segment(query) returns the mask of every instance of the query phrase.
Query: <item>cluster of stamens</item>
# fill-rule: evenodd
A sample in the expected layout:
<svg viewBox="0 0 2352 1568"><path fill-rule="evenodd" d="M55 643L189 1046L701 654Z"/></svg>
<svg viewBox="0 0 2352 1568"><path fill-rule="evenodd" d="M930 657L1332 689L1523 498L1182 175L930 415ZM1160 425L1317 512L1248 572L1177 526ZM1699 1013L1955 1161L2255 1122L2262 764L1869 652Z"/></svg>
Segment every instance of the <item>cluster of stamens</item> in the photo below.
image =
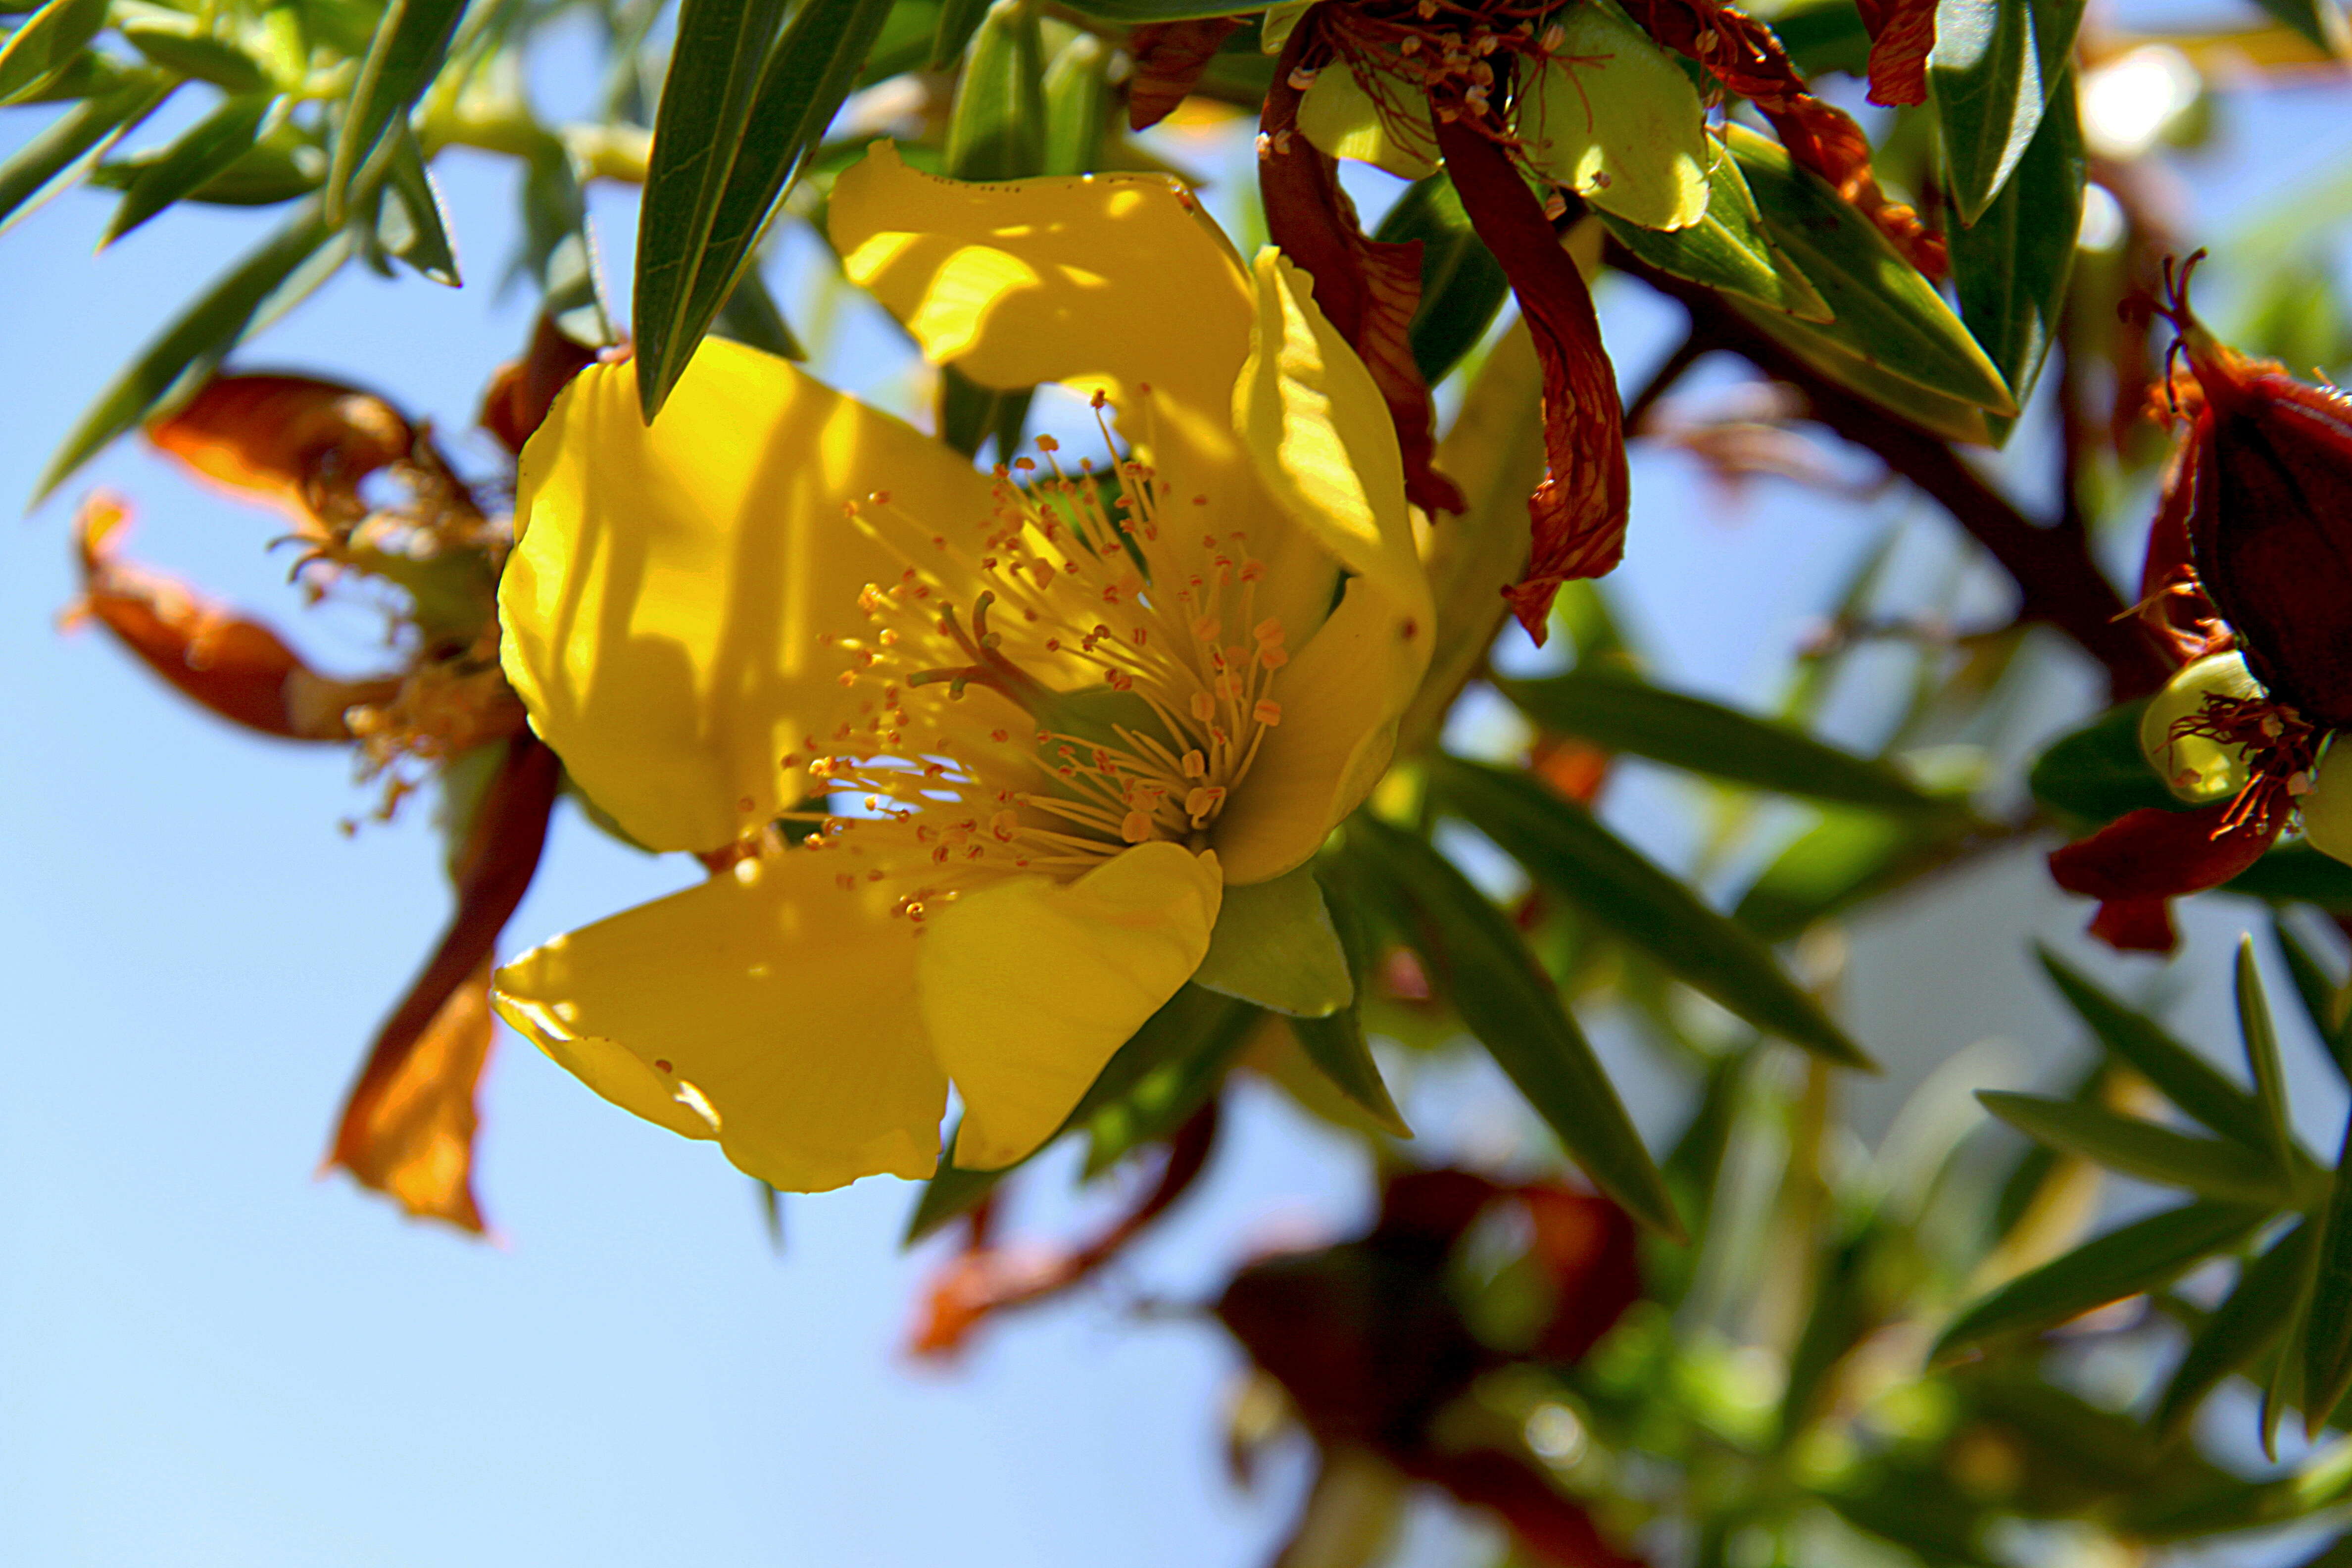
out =
<svg viewBox="0 0 2352 1568"><path fill-rule="evenodd" d="M1279 619L1255 616L1256 584L1265 573L1241 532L1177 534L1207 497L1171 497L1150 465L1118 451L1097 393L1093 405L1109 459L1066 469L1051 436L1034 442L1045 466L1025 456L996 468L992 515L979 533L951 536L880 491L846 507L850 517L906 563L896 582L868 585L859 598L871 632L830 643L850 657L841 683L866 691L856 718L782 759L854 811L826 816L806 844L845 855L839 886L893 882L897 911L918 924L942 901L990 877L1027 872L1074 878L1138 844L1164 839L1199 849L1282 712L1271 687L1288 657ZM1198 558L1171 546L1197 537Z"/></svg>
<svg viewBox="0 0 2352 1568"><path fill-rule="evenodd" d="M2200 711L2174 721L2168 733L2172 741L2195 736L2241 750L2250 777L2224 814L2214 837L2245 828L2264 832L2296 799L2309 792L2320 732L2291 708L2266 698L2242 698L2208 692Z"/></svg>

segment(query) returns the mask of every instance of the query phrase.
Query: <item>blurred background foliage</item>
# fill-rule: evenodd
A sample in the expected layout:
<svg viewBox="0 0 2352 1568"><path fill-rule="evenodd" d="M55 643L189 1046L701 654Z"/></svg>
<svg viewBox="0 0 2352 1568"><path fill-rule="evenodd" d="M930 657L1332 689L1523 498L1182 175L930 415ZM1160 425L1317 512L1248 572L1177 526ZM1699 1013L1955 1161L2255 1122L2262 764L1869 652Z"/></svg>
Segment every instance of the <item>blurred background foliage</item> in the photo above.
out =
<svg viewBox="0 0 2352 1568"><path fill-rule="evenodd" d="M2165 980L2119 996L2050 954L2046 975L2092 1048L2049 1093L1970 1092L2002 1075L1968 1051L1932 1067L1873 1145L1850 1126L1850 1074L1874 1053L1844 1023L1848 922L1905 898L1933 900L1970 862L2170 801L2137 751L2137 705L2164 672L2120 616L2167 444L2148 408L2167 345L2117 310L2182 248L2213 247L2211 321L2236 345L2315 376L2352 364L2342 241L2352 175L2327 170L2228 234L2183 233L2164 151L2207 136L2215 81L2341 95L2346 21L2334 0L2280 0L2192 19L2042 0L1945 0L1923 103L1865 105L1874 23L1836 0L1760 10L1800 73L1866 124L1875 180L1948 241L1948 274L1773 139L1751 105L1685 64L1709 101L1706 216L1667 231L1559 195L1549 215L1604 303L1647 289L1678 313L1624 390L1628 437L1691 461L1727 502L1759 482L1801 486L1874 537L1758 709L1678 689L1601 584L1570 583L1541 652L1498 625L1545 451L1541 369L1500 264L1446 176L1349 175L1378 239L1423 243L1410 349L1444 416L1437 463L1466 497L1429 542L1445 642L1388 780L1317 865L1357 977L1359 1004L1327 1020L1287 1020L1189 986L1121 1051L1066 1128L1119 1212L1094 1240L1038 1253L998 1234L1001 1174L943 1170L917 1202L911 1234L956 1233L917 1334L923 1354L952 1356L992 1318L1087 1279L1181 1198L1209 1159L1227 1085L1265 1081L1360 1147L1386 1202L1360 1237L1243 1267L1216 1310L1255 1366L1230 1415L1235 1467L1286 1431L1312 1438L1319 1466L1280 1559L1293 1568L1381 1561L1417 1486L1501 1517L1507 1562L2108 1563L2197 1550L2333 1565L2352 1484L2352 1216L2339 1151L2297 1141L2283 1058L2315 1041L2330 1072L2352 1072L2344 953L2352 871L2290 840L2236 879L2293 997L2280 1009L2249 946L2236 958L2237 1038L2182 1043L2162 1022ZM185 300L78 421L33 488L46 495L132 435L294 516L310 563L376 584L398 622L396 689L479 675L507 475L455 472L422 422L329 386L327 436L297 450L286 415L218 421L230 357L343 268L536 293L538 333L487 400L482 422L516 451L565 368L626 342L650 414L707 332L826 363L844 284L822 249L828 182L882 134L920 166L971 179L1170 167L1154 112L1198 143L1248 146L1278 75L1269 29L1300 10L1198 0L704 0L1 4L0 99L38 125L0 167L0 236L74 185L114 193L106 244L198 204L269 209L269 234ZM412 1210L479 1228L465 1166L487 1021L448 1013L538 862L506 841L521 883L483 893L516 719L322 729L406 787L441 785L461 915L434 962L454 972L395 1040L425 1119L336 1154ZM1484 1051L1558 1142L1523 1137L1479 1170L1422 1168L1399 1103L1465 1051ZM889 395L983 458L1051 423L1052 401L919 369ZM460 147L515 163L520 247L463 277L436 162ZM201 668L184 616L139 646L131 620L165 600L115 569L88 516L89 609L198 701L226 713L225 663ZM533 57L551 29L587 27L604 76L592 113L551 122L534 107ZM1682 1128L1645 1144L1580 1019L1638 1041ZM644 190L627 313L612 302L583 189L601 180ZM1593 808L1626 775L1666 789L1668 858ZM1243 182L1216 194L1245 246L1268 222ZM391 419L382 461L352 472L358 435ZM504 905L456 963L465 913Z"/></svg>

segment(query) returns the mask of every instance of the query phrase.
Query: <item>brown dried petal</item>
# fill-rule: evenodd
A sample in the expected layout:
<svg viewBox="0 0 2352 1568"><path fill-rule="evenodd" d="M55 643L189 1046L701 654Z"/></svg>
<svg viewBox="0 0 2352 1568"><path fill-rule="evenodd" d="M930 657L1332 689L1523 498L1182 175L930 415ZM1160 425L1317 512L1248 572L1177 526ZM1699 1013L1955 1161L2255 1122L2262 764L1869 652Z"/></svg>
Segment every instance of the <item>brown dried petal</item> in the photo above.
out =
<svg viewBox="0 0 2352 1568"><path fill-rule="evenodd" d="M147 435L157 447L240 497L276 505L301 527L313 529L362 517L368 510L357 491L365 477L410 455L416 437L408 422L383 399L339 384L288 374L216 375L184 405L150 426Z"/></svg>
<svg viewBox="0 0 2352 1568"><path fill-rule="evenodd" d="M1420 300L1422 244L1377 242L1363 234L1352 203L1338 182L1337 159L1317 148L1295 130L1302 91L1291 83L1291 73L1323 52L1310 15L1295 28L1281 58L1262 113L1260 178L1269 237L1289 259L1315 279L1315 300L1328 320L1364 361L1389 407L1399 441L1409 500L1427 511L1461 512L1466 507L1461 490L1434 468L1433 409L1410 343L1409 331Z"/></svg>
<svg viewBox="0 0 2352 1568"><path fill-rule="evenodd" d="M544 420L557 395L580 371L597 362L600 351L575 341L544 312L538 318L525 358L499 367L486 395L478 422L516 457Z"/></svg>
<svg viewBox="0 0 2352 1568"><path fill-rule="evenodd" d="M1128 97L1130 129L1140 132L1166 118L1188 96L1225 40L1244 24L1240 17L1211 17L1139 26L1131 30L1127 46L1135 62Z"/></svg>
<svg viewBox="0 0 2352 1568"><path fill-rule="evenodd" d="M1869 101L1883 105L1914 105L1925 102L1927 94L1926 61L1935 44L1936 0L1858 0L1858 9L1872 43L1868 64Z"/></svg>
<svg viewBox="0 0 2352 1568"><path fill-rule="evenodd" d="M1549 605L1562 582L1604 574L1622 557L1630 491L1620 395L1584 279L1556 237L1541 205L1499 147L1467 121L1440 121L1436 136L1471 223L1509 278L1542 363L1547 477L1529 500L1533 550L1528 575L1504 592L1520 623L1539 644L1545 639Z"/></svg>
<svg viewBox="0 0 2352 1568"><path fill-rule="evenodd" d="M381 1071L372 1070L351 1093L331 1162L347 1168L362 1184L394 1198L411 1216L438 1219L477 1234L486 1229L471 1182L478 1080L488 1058L494 1034L488 994L491 961L486 958L471 976L447 996L426 1027L405 1050L385 1058Z"/></svg>
<svg viewBox="0 0 2352 1568"><path fill-rule="evenodd" d="M214 713L246 728L283 739L344 742L353 737L345 716L355 706L382 701L399 688L397 679L339 681L317 674L273 631L204 597L178 579L122 559L118 552L129 514L120 502L101 493L85 501L76 530L84 593L68 619L93 618L173 686Z"/></svg>

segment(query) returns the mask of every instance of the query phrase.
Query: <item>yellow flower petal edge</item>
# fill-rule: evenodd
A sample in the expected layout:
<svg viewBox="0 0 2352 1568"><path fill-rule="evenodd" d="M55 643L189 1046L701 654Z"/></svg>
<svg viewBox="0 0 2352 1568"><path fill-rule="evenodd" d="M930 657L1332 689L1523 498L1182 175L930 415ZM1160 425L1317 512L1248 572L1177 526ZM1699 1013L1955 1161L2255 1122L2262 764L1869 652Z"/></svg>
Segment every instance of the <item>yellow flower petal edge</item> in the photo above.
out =
<svg viewBox="0 0 2352 1568"><path fill-rule="evenodd" d="M777 761L811 733L826 733L853 710L837 682L839 658L818 643L821 632L857 627L856 596L865 583L896 574L899 561L843 520L843 500L886 487L928 512L979 521L990 507L988 482L953 453L761 353L716 338L706 341L655 425L641 422L631 364L593 365L574 380L524 451L518 483L519 542L501 580L502 664L542 738L561 755L573 780L636 841L655 849L713 850L769 820L803 788Z"/></svg>
<svg viewBox="0 0 2352 1568"><path fill-rule="evenodd" d="M922 1014L941 1063L952 1075L967 1107L954 1155L958 1165L983 1170L1009 1164L1031 1152L1059 1126L1115 1050L1192 975L1206 952L1223 894L1217 858L1165 841L1141 844L1066 885L1033 876L1010 879L966 895L929 924L922 941L916 981Z"/></svg>
<svg viewBox="0 0 2352 1568"><path fill-rule="evenodd" d="M597 1092L638 1115L689 1137L716 1138L735 1165L782 1189L823 1191L881 1171L917 1179L934 1170L948 1081L929 1047L914 996L919 942L905 922L890 920L887 897L840 891L828 857L797 850L747 862L700 885L549 942L498 972L493 998L502 1016Z"/></svg>

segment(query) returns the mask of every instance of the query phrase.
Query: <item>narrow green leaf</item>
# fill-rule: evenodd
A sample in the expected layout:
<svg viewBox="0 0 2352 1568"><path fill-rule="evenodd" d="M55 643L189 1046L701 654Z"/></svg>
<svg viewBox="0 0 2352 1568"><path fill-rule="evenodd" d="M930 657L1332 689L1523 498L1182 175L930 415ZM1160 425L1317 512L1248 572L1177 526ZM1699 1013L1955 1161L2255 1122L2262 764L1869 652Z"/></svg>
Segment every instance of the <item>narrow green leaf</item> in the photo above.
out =
<svg viewBox="0 0 2352 1568"><path fill-rule="evenodd" d="M1732 297L1726 301L1744 320L1815 371L1887 412L1948 441L1966 445L1991 446L1998 418L1975 401L1963 401L1931 391L1869 358L1857 356L1856 347L1868 342L1838 327L1822 328Z"/></svg>
<svg viewBox="0 0 2352 1568"><path fill-rule="evenodd" d="M1778 1035L1843 1066L1872 1068L1871 1060L1792 979L1763 943L1602 826L1588 812L1521 774L1442 756L1430 763L1430 784L1435 802L1475 826L1557 896L1578 907L1612 936L1642 950L1674 974L1766 1034Z"/></svg>
<svg viewBox="0 0 2352 1568"><path fill-rule="evenodd" d="M375 223L375 238L383 249L430 280L452 288L461 286L456 254L447 231L446 209L413 130L404 122L394 127L389 140L389 160Z"/></svg>
<svg viewBox="0 0 2352 1568"><path fill-rule="evenodd" d="M1928 280L1900 256L1861 212L1810 171L1797 167L1780 145L1734 124L1726 127L1727 142L1739 163L1773 244L1808 276L1835 317L1829 327L1806 327L1775 312L1763 312L1784 331L1802 331L1889 376L1907 381L1931 393L2004 416L2019 411L2000 373Z"/></svg>
<svg viewBox="0 0 2352 1568"><path fill-rule="evenodd" d="M2178 1434L2209 1394L2231 1374L2252 1366L2288 1330L2299 1301L2299 1284L2312 1255L2315 1228L2308 1220L2297 1223L2265 1253L2243 1268L2234 1287L2191 1342L2161 1394L2152 1424L2168 1438Z"/></svg>
<svg viewBox="0 0 2352 1568"><path fill-rule="evenodd" d="M0 232L70 183L77 174L159 106L173 89L173 84L147 79L70 109L24 144L0 168Z"/></svg>
<svg viewBox="0 0 2352 1568"><path fill-rule="evenodd" d="M30 98L75 60L105 25L109 0L49 0L18 26L0 47L0 105Z"/></svg>
<svg viewBox="0 0 2352 1568"><path fill-rule="evenodd" d="M2064 1152L2080 1154L2115 1172L2154 1184L2185 1188L2200 1196L2228 1202L2286 1207L2294 1196L2281 1169L2257 1152L2230 1141L2191 1136L2091 1103L1986 1089L1977 1097L1990 1112L2038 1142Z"/></svg>
<svg viewBox="0 0 2352 1568"><path fill-rule="evenodd" d="M2265 12L2327 54L2341 58L2346 52L2345 20L2335 0L2255 0Z"/></svg>
<svg viewBox="0 0 2352 1568"><path fill-rule="evenodd" d="M386 135L397 118L403 121L438 69L465 8L467 0L389 0L345 106L322 195L324 218L331 225L341 225L361 193L388 171Z"/></svg>
<svg viewBox="0 0 2352 1568"><path fill-rule="evenodd" d="M2303 1404L2306 1435L2315 1435L2352 1388L2352 1117L2348 1117L2319 1231L2315 1281L2310 1295L2305 1325Z"/></svg>
<svg viewBox="0 0 2352 1568"><path fill-rule="evenodd" d="M1041 173L1050 175L1074 175L1095 171L1100 166L1102 144L1112 110L1108 73L1114 51L1097 35L1082 32L1072 37L1055 57L1044 78L1045 140Z"/></svg>
<svg viewBox="0 0 2352 1568"><path fill-rule="evenodd" d="M229 98L173 143L159 158L143 165L128 188L100 243L110 244L235 165L255 146L267 121L282 110L284 99L260 94Z"/></svg>
<svg viewBox="0 0 2352 1568"><path fill-rule="evenodd" d="M784 0L681 0L672 51L656 112L639 223L634 309L638 386L644 416L649 423L699 341L700 331L688 325L688 306L714 222L762 72L782 24Z"/></svg>
<svg viewBox="0 0 2352 1568"><path fill-rule="evenodd" d="M1432 846L1360 812L1346 827L1345 850L1336 867L1350 896L1368 898L1413 950L1463 1021L1599 1187L1651 1228L1677 1238L1684 1235L1664 1184L1610 1080L1549 980L1537 967L1509 921Z"/></svg>
<svg viewBox="0 0 2352 1568"><path fill-rule="evenodd" d="M1192 1047L1153 1068L1127 1090L1103 1106L1087 1122L1088 1146L1081 1178L1090 1180L1118 1163L1139 1147L1171 1136L1219 1091L1228 1068L1264 1016L1257 1008L1222 995L1204 1006Z"/></svg>
<svg viewBox="0 0 2352 1568"><path fill-rule="evenodd" d="M1978 222L2021 162L2035 137L2047 103L2066 70L2082 13L2082 0L1941 0L1937 11L1936 40L1927 72L1951 189L1964 225Z"/></svg>
<svg viewBox="0 0 2352 1568"><path fill-rule="evenodd" d="M2058 331L2076 249L2084 181L2084 163L2074 74L2069 69L2057 82L2037 131L2011 179L1972 225L1954 227L1948 236L1953 272L1962 319L2004 378L2020 405L2026 404Z"/></svg>
<svg viewBox="0 0 2352 1568"><path fill-rule="evenodd" d="M41 478L34 500L38 502L110 441L131 429L173 396L194 388L249 331L257 330L325 279L350 254L349 239L334 236L312 203L306 203L288 224L217 281L174 320L102 393L73 429Z"/></svg>
<svg viewBox="0 0 2352 1568"><path fill-rule="evenodd" d="M952 70L962 58L974 34L979 30L992 0L941 0L932 35L928 65L932 71Z"/></svg>
<svg viewBox="0 0 2352 1568"><path fill-rule="evenodd" d="M723 187L693 246L681 252L691 267L691 281L658 366L649 366L641 342L638 385L649 418L754 257L769 224L849 90L892 8L892 0L804 0L772 47L745 119L725 170ZM641 234L639 256L640 289L646 277L646 243Z"/></svg>
<svg viewBox="0 0 2352 1568"><path fill-rule="evenodd" d="M713 332L782 358L797 362L806 359L806 352L793 332L756 264L745 269L714 324Z"/></svg>
<svg viewBox="0 0 2352 1568"><path fill-rule="evenodd" d="M1834 318L1832 309L1810 279L1773 244L1738 159L1720 150L1708 172L1710 190L1707 210L1699 223L1679 230L1652 230L1595 210L1613 237L1641 259L1664 271L1810 322L1827 323Z"/></svg>
<svg viewBox="0 0 2352 1568"><path fill-rule="evenodd" d="M2286 1107L2283 1071L2273 1023L2250 935L2241 937L2235 966L2235 999L2244 1048L2263 1116L2268 1148L2275 1167L2283 1172L2292 1167L2294 1142Z"/></svg>
<svg viewBox="0 0 2352 1568"><path fill-rule="evenodd" d="M1086 16L1131 25L1234 16L1254 16L1274 8L1280 0L1084 0L1071 8Z"/></svg>
<svg viewBox="0 0 2352 1568"><path fill-rule="evenodd" d="M1311 865L1302 865L1283 876L1259 883L1225 889L1207 951L1192 983L1295 1018L1324 1018L1353 1004L1353 973Z"/></svg>
<svg viewBox="0 0 2352 1568"><path fill-rule="evenodd" d="M1778 1419L1778 1445L1785 1452L1816 1415L1830 1373L1875 1325L1867 1274L1874 1232L1865 1224L1822 1247L1812 1273L1811 1304L1804 1326L1790 1354Z"/></svg>
<svg viewBox="0 0 2352 1568"><path fill-rule="evenodd" d="M993 0L967 47L949 119L945 153L947 172L953 177L972 180L1008 180L1037 174L1044 168L1045 134L1042 28L1031 0Z"/></svg>
<svg viewBox="0 0 2352 1568"><path fill-rule="evenodd" d="M2044 947L2036 947L2042 963L2070 1005L2112 1055L2149 1080L2173 1105L2213 1131L2265 1154L2274 1147L2266 1116L2255 1098L2144 1015L2126 1007Z"/></svg>
<svg viewBox="0 0 2352 1568"><path fill-rule="evenodd" d="M269 75L246 50L206 31L205 21L194 16L152 13L123 17L116 22L117 29L148 61L181 76L207 82L233 95L258 92L272 86Z"/></svg>
<svg viewBox="0 0 2352 1568"><path fill-rule="evenodd" d="M1039 1152L1076 1127L1086 1125L1105 1109L1130 1092L1158 1070L1197 1052L1217 1048L1220 1029L1240 1005L1188 984L1154 1013L1117 1052ZM943 1152L938 1172L926 1185L903 1241L911 1246L975 1205L1000 1181L1027 1161L997 1170L975 1171L954 1166ZM952 1151L956 1140L950 1133L944 1149Z"/></svg>
<svg viewBox="0 0 2352 1568"><path fill-rule="evenodd" d="M1873 811L1841 809L1825 812L1820 823L1790 842L1742 895L1732 919L1769 943L1792 938L1819 921L1863 902L1945 858L1971 830L1965 816L1896 816Z"/></svg>
<svg viewBox="0 0 2352 1568"><path fill-rule="evenodd" d="M2340 1076L2352 1083L2352 1007L2347 1007L2344 988L2330 977L2315 957L2282 921L2273 915L2272 930L2308 1017Z"/></svg>
<svg viewBox="0 0 2352 1568"><path fill-rule="evenodd" d="M542 309L568 336L585 346L599 347L617 342L619 337L603 297L585 203L571 157L560 142L552 142L530 162L523 192L524 243L519 264L537 278L542 293Z"/></svg>
<svg viewBox="0 0 2352 1568"><path fill-rule="evenodd" d="M2240 1243L2269 1217L2265 1209L2200 1200L2137 1221L2099 1237L2015 1279L1966 1308L1941 1334L1931 1353L1931 1362L1946 1363L1961 1352L1999 1338L2049 1329L2096 1308L2166 1285L2212 1254Z"/></svg>
<svg viewBox="0 0 2352 1568"><path fill-rule="evenodd" d="M1529 717L1547 728L1589 741L1599 746L1751 787L1887 811L1948 812L1953 804L1925 794L1891 768L1815 740L1803 732L1709 700L1654 686L1626 671L1598 665L1537 680L1497 680L1496 685Z"/></svg>
<svg viewBox="0 0 2352 1568"><path fill-rule="evenodd" d="M1434 385L1457 365L1491 327L1509 292L1500 264L1477 237L1449 179L1440 172L1413 183L1383 216L1373 237L1386 243L1422 242L1421 294L1408 338L1425 384Z"/></svg>
<svg viewBox="0 0 2352 1568"><path fill-rule="evenodd" d="M2115 707L2052 744L2036 761L2029 775L2029 786L2037 802L2087 824L2104 824L2137 808L2185 809L2146 761L2137 739L2147 700L2142 699Z"/></svg>
<svg viewBox="0 0 2352 1568"><path fill-rule="evenodd" d="M1348 1005L1325 1017L1292 1019L1291 1026L1305 1056L1339 1092L1394 1136L1410 1139L1413 1134L1393 1102L1361 1027L1360 1003L1364 978L1375 954L1362 910L1350 900L1331 897L1328 889L1325 901L1342 948L1355 996Z"/></svg>

